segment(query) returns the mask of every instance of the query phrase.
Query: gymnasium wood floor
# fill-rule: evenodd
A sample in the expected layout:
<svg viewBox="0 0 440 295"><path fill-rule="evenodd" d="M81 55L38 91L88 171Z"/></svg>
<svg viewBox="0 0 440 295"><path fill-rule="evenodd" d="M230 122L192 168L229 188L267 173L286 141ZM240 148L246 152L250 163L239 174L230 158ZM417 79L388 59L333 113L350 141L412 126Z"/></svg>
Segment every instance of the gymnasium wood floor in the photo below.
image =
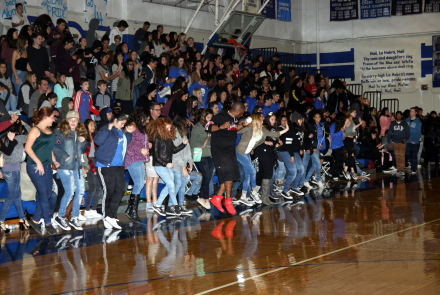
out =
<svg viewBox="0 0 440 295"><path fill-rule="evenodd" d="M306 195L302 206L288 204L257 208L247 215L227 216L211 208L211 213L203 212L193 203L194 216L179 223L169 220L163 223L159 231L153 231L153 226L163 219L141 212L144 226L134 228L126 217L120 214L123 231L105 231L102 222L85 225L85 232L61 232L57 235L40 237L33 232L21 233L17 231L1 238L0 291L3 294L232 294L241 292L247 294L438 294L440 282L440 216L439 203L440 177L432 170L430 175L420 172L403 180L392 176L380 175L366 182L358 182L359 188L345 184Z"/></svg>

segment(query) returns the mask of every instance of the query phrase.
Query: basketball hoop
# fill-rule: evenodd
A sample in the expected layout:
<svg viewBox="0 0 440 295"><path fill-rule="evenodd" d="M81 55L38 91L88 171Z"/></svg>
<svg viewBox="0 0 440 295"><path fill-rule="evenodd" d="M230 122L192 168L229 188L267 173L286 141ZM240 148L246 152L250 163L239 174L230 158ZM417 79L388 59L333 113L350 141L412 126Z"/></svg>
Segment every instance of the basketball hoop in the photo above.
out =
<svg viewBox="0 0 440 295"><path fill-rule="evenodd" d="M235 60L236 58L239 62L240 63L243 61L246 56L248 52L247 48L243 45L235 40L235 39L232 38L227 42L231 44L235 47Z"/></svg>

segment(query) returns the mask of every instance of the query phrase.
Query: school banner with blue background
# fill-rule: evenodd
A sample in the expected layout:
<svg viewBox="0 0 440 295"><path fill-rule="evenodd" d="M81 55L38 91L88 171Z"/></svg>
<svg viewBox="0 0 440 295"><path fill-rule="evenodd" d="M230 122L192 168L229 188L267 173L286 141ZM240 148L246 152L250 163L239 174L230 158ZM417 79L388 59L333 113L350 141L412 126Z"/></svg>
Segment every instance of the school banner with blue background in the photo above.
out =
<svg viewBox="0 0 440 295"><path fill-rule="evenodd" d="M360 13L361 19L366 19L384 17L390 17L391 15L391 0L359 0L361 1L360 6Z"/></svg>
<svg viewBox="0 0 440 295"><path fill-rule="evenodd" d="M2 13L2 18L12 18L12 16L16 14L16 10L15 6L17 2L15 1L17 0L0 0L0 9ZM19 1L20 4L22 2L24 10L25 15L26 13L26 3L23 1Z"/></svg>
<svg viewBox="0 0 440 295"><path fill-rule="evenodd" d="M105 26L107 21L107 1L109 0L85 0L85 23L88 23L91 19L95 18L99 20L101 26Z"/></svg>
<svg viewBox="0 0 440 295"><path fill-rule="evenodd" d="M403 1L399 0L392 0L391 15L397 16L406 15L419 14L423 12L422 10L423 8L422 3L423 5L423 0L407 0Z"/></svg>
<svg viewBox="0 0 440 295"><path fill-rule="evenodd" d="M270 0L263 10L262 13L266 18L272 19L276 19L275 8L275 0ZM261 0L261 5L263 5L265 1L266 0Z"/></svg>
<svg viewBox="0 0 440 295"><path fill-rule="evenodd" d="M344 21L357 19L359 18L358 13L358 0L330 0L330 21Z"/></svg>
<svg viewBox="0 0 440 295"><path fill-rule="evenodd" d="M69 0L44 0L41 5L45 8L47 14L52 18L52 23L56 24L58 19L61 18L65 19L67 22L67 14L68 8L67 1Z"/></svg>
<svg viewBox="0 0 440 295"><path fill-rule="evenodd" d="M291 21L291 4L290 0L277 0L277 18L278 20L287 21Z"/></svg>
<svg viewBox="0 0 440 295"><path fill-rule="evenodd" d="M440 12L440 0L425 0L425 7L424 12Z"/></svg>

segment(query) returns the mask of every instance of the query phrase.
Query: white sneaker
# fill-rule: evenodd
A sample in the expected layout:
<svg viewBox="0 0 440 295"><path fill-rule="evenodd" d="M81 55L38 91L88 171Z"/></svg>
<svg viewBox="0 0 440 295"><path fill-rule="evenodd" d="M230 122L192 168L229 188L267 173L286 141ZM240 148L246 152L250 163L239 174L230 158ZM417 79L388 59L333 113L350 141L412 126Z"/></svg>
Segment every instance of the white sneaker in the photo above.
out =
<svg viewBox="0 0 440 295"><path fill-rule="evenodd" d="M78 217L78 220L81 221L86 221L87 219L87 217L83 216L81 213L81 211Z"/></svg>
<svg viewBox="0 0 440 295"><path fill-rule="evenodd" d="M392 165L389 169L389 170L393 170L394 171L398 169L393 166Z"/></svg>
<svg viewBox="0 0 440 295"><path fill-rule="evenodd" d="M312 189L313 188L308 181L305 181L304 184L304 186L308 187L306 188L311 188Z"/></svg>
<svg viewBox="0 0 440 295"><path fill-rule="evenodd" d="M107 238L106 243L109 243L114 242L118 240L119 240L119 233L122 231L120 230L115 230L117 231L112 232L110 236Z"/></svg>
<svg viewBox="0 0 440 295"><path fill-rule="evenodd" d="M117 222L118 220L119 222L119 220L115 218L110 218L109 216L107 220L111 225L112 227L118 229L122 229Z"/></svg>
<svg viewBox="0 0 440 295"><path fill-rule="evenodd" d="M319 187L320 188L324 188L325 186L322 181L318 181L317 184Z"/></svg>
<svg viewBox="0 0 440 295"><path fill-rule="evenodd" d="M87 218L88 219L89 219L93 218L93 214L92 214L91 210L86 210L85 212L84 210L84 214L83 216Z"/></svg>
<svg viewBox="0 0 440 295"><path fill-rule="evenodd" d="M106 217L103 219L104 227L107 229L111 229L113 228L112 224L108 221L112 218L108 217Z"/></svg>
<svg viewBox="0 0 440 295"><path fill-rule="evenodd" d="M43 218L42 217L38 223L42 229L43 228L45 227L45 222Z"/></svg>
<svg viewBox="0 0 440 295"><path fill-rule="evenodd" d="M97 210L92 210L88 211L92 213L89 213L93 216L90 218L102 218L102 215L97 212Z"/></svg>

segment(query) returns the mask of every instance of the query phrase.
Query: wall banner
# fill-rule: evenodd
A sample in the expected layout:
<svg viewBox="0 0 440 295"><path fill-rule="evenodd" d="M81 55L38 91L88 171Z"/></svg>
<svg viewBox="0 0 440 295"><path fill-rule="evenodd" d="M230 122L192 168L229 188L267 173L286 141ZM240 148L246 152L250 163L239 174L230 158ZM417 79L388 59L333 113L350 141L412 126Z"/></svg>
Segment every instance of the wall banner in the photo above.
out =
<svg viewBox="0 0 440 295"><path fill-rule="evenodd" d="M357 19L359 18L358 13L358 0L330 0L330 21L345 21L350 20Z"/></svg>
<svg viewBox="0 0 440 295"><path fill-rule="evenodd" d="M107 21L107 1L109 0L85 0L85 6L86 10L84 11L85 13L85 23L88 23L91 19L95 18L99 20L101 26L105 26Z"/></svg>
<svg viewBox="0 0 440 295"><path fill-rule="evenodd" d="M265 16L267 18L272 19L276 19L275 10L275 0L270 0L268 4L266 5L261 14ZM266 0L261 0L261 5L263 5L265 1Z"/></svg>
<svg viewBox="0 0 440 295"><path fill-rule="evenodd" d="M391 13L391 15L398 16L404 15L419 14L423 12L422 10L422 6L423 0L392 0Z"/></svg>
<svg viewBox="0 0 440 295"><path fill-rule="evenodd" d="M0 9L2 14L2 18L12 18L12 16L16 14L16 11L15 6L17 2L16 0L0 0ZM23 4L24 13L26 14L26 2L24 1L20 1L18 2Z"/></svg>
<svg viewBox="0 0 440 295"><path fill-rule="evenodd" d="M384 17L390 17L391 15L391 0L360 0L360 11L361 19L366 19Z"/></svg>
<svg viewBox="0 0 440 295"><path fill-rule="evenodd" d="M287 21L291 21L291 4L290 0L277 0L277 18L278 20Z"/></svg>
<svg viewBox="0 0 440 295"><path fill-rule="evenodd" d="M425 0L425 7L424 12L440 12L440 0Z"/></svg>
<svg viewBox="0 0 440 295"><path fill-rule="evenodd" d="M56 24L58 19L61 18L65 19L67 22L67 10L68 12L67 0L44 0L41 5L45 8L47 14L52 18L52 23Z"/></svg>

